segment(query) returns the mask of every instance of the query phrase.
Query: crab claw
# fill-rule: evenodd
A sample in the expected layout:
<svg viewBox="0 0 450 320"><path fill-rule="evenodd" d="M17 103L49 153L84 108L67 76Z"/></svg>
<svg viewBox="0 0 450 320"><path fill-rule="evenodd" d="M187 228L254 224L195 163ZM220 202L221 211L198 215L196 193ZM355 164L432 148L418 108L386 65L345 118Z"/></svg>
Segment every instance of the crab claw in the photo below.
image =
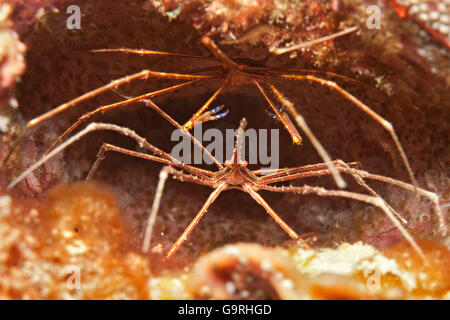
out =
<svg viewBox="0 0 450 320"><path fill-rule="evenodd" d="M295 126L290 119L287 113L279 106L275 106L279 113L279 115L277 115L267 110L266 111L267 115L276 120L281 122L285 127L289 133L291 137L294 144L301 145L303 140L302 139L298 131Z"/></svg>
<svg viewBox="0 0 450 320"><path fill-rule="evenodd" d="M276 120L278 120L277 116L273 113L267 110L266 111L267 115L272 118ZM283 109L281 107L277 106L276 107L280 113L283 113Z"/></svg>

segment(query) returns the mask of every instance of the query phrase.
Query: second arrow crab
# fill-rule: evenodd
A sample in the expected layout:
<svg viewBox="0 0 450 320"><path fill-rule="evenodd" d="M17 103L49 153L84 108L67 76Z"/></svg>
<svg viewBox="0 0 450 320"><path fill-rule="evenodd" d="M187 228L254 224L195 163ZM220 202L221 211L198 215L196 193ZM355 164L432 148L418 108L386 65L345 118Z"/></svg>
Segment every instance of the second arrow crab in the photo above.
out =
<svg viewBox="0 0 450 320"><path fill-rule="evenodd" d="M200 41L212 52L214 56L202 56L189 54L125 48L92 50L97 53L121 53L143 55L167 56L213 62L216 65L195 69L188 72L164 72L147 69L134 74L119 78L67 102L31 120L27 124L28 129L78 104L83 101L133 81L152 78L157 79L170 79L185 80L185 82L162 89L126 99L112 104L101 106L81 117L55 141L46 154L52 150L80 125L95 115L130 105L135 102L182 89L199 82L214 79L221 79L222 83L219 87L201 107L187 120L183 126L186 131L192 129L196 121L207 121L221 117L225 114L211 117L204 114L218 96L228 87L249 83L262 95L273 114L279 120L290 135L294 144L301 145L302 139L296 127L291 120L291 116L297 125L306 135L330 171L339 188L344 188L346 184L329 155L312 131L304 118L295 107L272 82L272 78L307 83L316 83L335 91L368 115L383 127L390 135L399 153L413 185L417 189L417 183L405 152L391 123L372 110L369 106L344 89L336 82L327 78L336 79L364 84L354 79L336 73L306 69L302 69L262 66L254 66L248 61L234 61L227 56L208 35L204 35ZM357 27L353 27L346 30L336 33L336 37L355 31ZM332 39L333 35L325 38Z"/></svg>

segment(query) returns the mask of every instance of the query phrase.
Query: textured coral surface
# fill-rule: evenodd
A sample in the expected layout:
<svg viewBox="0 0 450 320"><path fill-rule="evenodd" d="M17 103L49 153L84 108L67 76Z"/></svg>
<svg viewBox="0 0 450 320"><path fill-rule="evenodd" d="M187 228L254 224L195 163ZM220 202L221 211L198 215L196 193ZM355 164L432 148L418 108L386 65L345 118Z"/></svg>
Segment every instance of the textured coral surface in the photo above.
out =
<svg viewBox="0 0 450 320"><path fill-rule="evenodd" d="M8 52L0 51L0 79L9 79L0 86L0 92L12 92L19 105L17 109L4 102L2 121L7 122L0 146L1 158L5 158L26 121L110 80L148 68L160 71L183 71L204 66L203 62L170 57L151 57L113 53L93 54L90 49L127 47L210 55L199 39L208 33L230 57L273 66L312 68L336 72L358 79L369 86L343 81L338 83L393 123L412 165L420 186L439 195L444 216L448 217L450 152L449 143L450 60L448 50L437 43L413 21L402 18L384 1L235 1L123 1L116 3L77 1L82 10L82 27L79 31L66 29L65 1L8 1L13 9L0 20L0 45L6 40ZM184 245L169 262L163 262L162 257L200 208L210 192L208 188L172 180L167 183L155 228L151 253L143 255L140 251L144 226L152 204L160 165L110 153L95 176L101 187L78 184L48 193L58 183L72 183L84 179L103 140L134 150L138 147L131 141L111 133L95 133L64 151L34 172L13 190L7 191L20 215L4 217L4 232L9 232L11 239L0 244L8 253L2 261L2 283L0 293L9 298L182 298L198 296L185 290L190 268L200 255L228 243L251 242L278 247L290 238L248 195L238 191L225 192L213 205ZM367 171L409 181L392 141L382 127L337 93L316 84L276 81L276 85L296 105L333 158L360 162ZM380 211L358 202L341 199L324 199L317 196L279 195L264 193L264 197L297 233L314 232L318 239L313 247L336 247L339 243L361 241L382 249L391 247L403 239L400 234ZM40 157L57 137L84 113L98 106L118 101L119 95L107 92L45 122L27 133L2 170L0 181L3 189L8 182ZM217 105L224 104L231 112L225 119L204 125L222 130L236 128L241 117L247 117L251 128L283 128L265 114L266 103L253 86L245 84L229 88L218 98ZM408 229L414 237L433 239L448 246L450 241L437 237L436 215L429 203L395 187L374 183L373 187L409 221ZM170 152L174 144L169 138L173 129L166 121L139 103L99 116L92 120L120 124L131 128L162 149ZM183 124L221 84L212 80L154 100L178 121ZM430 283L412 287L389 276L385 282L403 292L366 292L367 288L353 290L374 297L445 297L448 287L448 267L437 261L429 271L431 279L443 279L441 288ZM280 129L280 167L316 163L322 161L307 140L301 147L292 145L287 134ZM271 50L322 37L353 25L361 26L358 31L344 37L283 55L274 55ZM132 96L173 85L177 80L137 81L120 88L120 92ZM64 288L68 275L66 265L78 265L92 286L80 291ZM370 30L365 27L368 4L378 4L383 12L382 29ZM26 61L27 69L12 91L13 80L24 71L20 56L25 49L12 33L16 31L27 48ZM332 179L320 178L298 182L334 188ZM393 248L384 258L393 257L400 269L404 260ZM361 283L367 283L352 271L344 274ZM429 247L423 242L427 252L440 252L435 242ZM364 252L375 248L355 246L355 251ZM442 247L442 260L448 259L448 250ZM25 239L21 249L16 248L18 239ZM35 271L22 267L27 264L37 266ZM267 278L262 277L262 287L267 288ZM107 291L108 283L114 283L114 290ZM269 297L281 297L269 289ZM362 191L350 183L349 190ZM296 265L300 274L307 272ZM340 273L330 267L327 272ZM338 278L326 283L339 283Z"/></svg>
<svg viewBox="0 0 450 320"><path fill-rule="evenodd" d="M173 262L157 266L128 241L132 232L118 210L114 194L99 185L78 183L69 186L61 186L53 189L44 202L31 201L18 203L5 194L0 197L0 299L193 299L197 298L236 299L390 299L450 298L450 285L448 269L450 253L446 246L430 240L419 242L429 262L425 263L408 244L403 242L383 252L360 242L351 245L346 242L335 249L304 249L294 244L284 248L269 248L256 243L238 243L214 250L198 259L193 266L188 266L176 273L170 272Z"/></svg>
<svg viewBox="0 0 450 320"><path fill-rule="evenodd" d="M92 185L75 184L71 186L55 188L44 203L38 205L34 202L14 204L9 196L1 196L0 232L1 236L0 298L25 299L145 299L149 298L146 283L149 274L148 261L142 256L127 249L127 234L119 220L118 212L113 195L105 190Z"/></svg>

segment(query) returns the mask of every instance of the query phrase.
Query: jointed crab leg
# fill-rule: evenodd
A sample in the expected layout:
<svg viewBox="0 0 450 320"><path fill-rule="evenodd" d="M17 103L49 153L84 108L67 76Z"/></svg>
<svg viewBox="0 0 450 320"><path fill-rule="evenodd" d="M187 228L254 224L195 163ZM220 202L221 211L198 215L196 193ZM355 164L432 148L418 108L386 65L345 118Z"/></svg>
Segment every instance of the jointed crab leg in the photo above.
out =
<svg viewBox="0 0 450 320"><path fill-rule="evenodd" d="M269 51L276 53L275 54L279 55L306 47L326 41L348 34L357 30L359 28L356 26L354 26L327 36L316 39L289 47L281 48L274 48Z"/></svg>
<svg viewBox="0 0 450 320"><path fill-rule="evenodd" d="M169 56L198 59L209 60L217 61L218 59L214 57L206 56L194 55L190 54L178 53L159 51L141 49L121 48L115 48L111 49L105 48L107 49L95 49L90 51L94 53L98 53L119 52L129 54L148 55Z"/></svg>
<svg viewBox="0 0 450 320"><path fill-rule="evenodd" d="M62 134L58 138L52 145L45 153L44 156L53 149L67 136L80 125L87 120L97 114L106 112L107 111L131 104L131 103L150 98L155 96L174 91L187 86L203 80L204 79L198 79L190 81L184 83L148 93L135 97L129 98L125 100L117 102L112 104L99 107L96 109L83 115L68 129Z"/></svg>
<svg viewBox="0 0 450 320"><path fill-rule="evenodd" d="M407 226L408 222L405 218L404 218L391 206L373 189L366 183L362 177L356 174L352 174L353 177L358 184L368 191L371 195L376 197L382 200L389 209L394 215L398 219ZM347 169L351 169L351 167L344 162L340 160L338 160L342 166L343 166Z"/></svg>
<svg viewBox="0 0 450 320"><path fill-rule="evenodd" d="M374 90L385 97L392 99L388 95L378 88L365 83L357 79L347 76L329 71L318 70L312 69L294 68L272 67L268 70L269 74L275 75L274 72L278 73L279 72L285 73L286 72L297 72L309 74L313 74L331 77L335 78L356 84L364 87L370 90ZM408 106L416 110L420 110L419 107L402 99L396 96L395 99Z"/></svg>
<svg viewBox="0 0 450 320"><path fill-rule="evenodd" d="M185 74L192 74L204 72L215 71L223 71L223 67L221 65L217 65L215 66L207 67L191 69L179 71L178 73Z"/></svg>
<svg viewBox="0 0 450 320"><path fill-rule="evenodd" d="M372 174L366 171L350 167L358 164L356 163L346 163L341 160L335 160L333 162L339 172L352 175L360 185L370 192L373 196L379 196L376 192L366 184L362 178L375 180L393 185L410 191L427 198L432 202L437 214L439 221L439 228L441 231L442 235L446 235L448 231L440 205L438 196L434 193L398 180L380 175ZM315 165L309 165L297 168L282 169L278 172L260 177L259 180L265 184L269 184L289 181L297 179L316 176L329 175L330 173L329 169L326 170L326 164L317 164ZM404 222L403 218L391 208L395 215ZM259 172L255 172L255 174L262 174Z"/></svg>
<svg viewBox="0 0 450 320"><path fill-rule="evenodd" d="M181 167L185 170L193 174L191 181L197 179L208 179L213 174L211 171L179 163L175 165L173 162L161 157L156 157L148 154L127 149L120 147L107 143L103 143L97 155L97 159L92 166L86 178L87 181L91 180L93 176L98 168L100 164L105 158L105 153L108 151L112 151L128 155L135 157L153 161L168 165L171 165ZM193 181L202 184L201 182ZM202 183L204 184L209 186L209 184Z"/></svg>
<svg viewBox="0 0 450 320"><path fill-rule="evenodd" d="M306 166L298 168L294 168L290 170L286 170L283 174L275 174L266 176L260 178L260 181L267 185L270 184L289 181L299 179L311 177L319 177L325 175L331 175L330 171L325 164L314 165ZM380 196L355 172L351 173L346 170L345 169L345 173L351 174L357 183L374 196L384 201L381 196ZM336 167L339 172L343 172L342 167L348 169L352 169L349 165L355 165L355 163L348 165L344 162L340 160L335 160L334 163ZM386 205L392 212L402 223L407 224L407 221L393 208L389 204L385 202Z"/></svg>
<svg viewBox="0 0 450 320"><path fill-rule="evenodd" d="M142 249L144 253L148 252L151 242L152 233L160 203L164 187L169 173L173 175L177 179L213 187L214 185L209 179L208 175L203 174L208 171L189 166L183 168L191 173L191 176L181 171L175 169L169 165L164 167L160 172L159 179L152 206L145 231ZM86 180L90 180L101 162L105 159L104 154L107 151L113 151L137 157L163 163L170 164L167 160L155 157L115 146L110 144L104 143L97 155L97 159L91 168Z"/></svg>
<svg viewBox="0 0 450 320"><path fill-rule="evenodd" d="M349 166L354 164L347 164L340 160L335 160L336 167L340 172L350 174L354 177L359 184L373 195L383 201L393 214L405 224L405 221L403 217L392 208L371 188L364 182L363 178L374 180L394 185L418 194L427 198L432 202L437 214L439 221L439 228L443 236L447 235L448 229L445 223L443 214L439 202L438 196L434 193L420 188L416 188L412 185L398 180L387 177L369 173L363 170L356 169ZM280 173L275 173L271 175L260 177L260 181L266 184L289 181L296 179L310 177L314 176L329 175L330 173L322 163L317 165L305 166L304 167L281 170Z"/></svg>
<svg viewBox="0 0 450 320"><path fill-rule="evenodd" d="M211 187L215 187L213 183L209 182L210 178L210 172L206 170L201 169L190 166L186 166L182 169L189 171L191 175L185 173L177 170L169 165L163 168L160 172L159 179L152 206L151 212L148 219L146 228L144 233L144 237L142 249L145 253L149 251L152 233L160 203L164 187L169 173L173 175L177 179L204 185ZM167 164L171 164L169 161L146 154L126 149L106 143L104 143L98 153L96 161L92 166L86 180L90 180L93 176L98 167L105 157L104 154L108 151L113 151L132 156Z"/></svg>
<svg viewBox="0 0 450 320"><path fill-rule="evenodd" d="M130 150L123 148L107 143L103 143L97 155L97 159L92 166L86 178L87 181L91 180L96 171L100 164L105 158L104 153L107 151L114 151L136 157L157 162L164 164L169 164L172 162L167 159L155 156L140 152ZM50 157L46 156L49 158L43 157L48 160Z"/></svg>
<svg viewBox="0 0 450 320"><path fill-rule="evenodd" d="M214 184L210 180L214 173L208 170L203 169L180 163L176 164L167 160L144 153L131 150L120 147L107 143L103 143L97 155L97 158L95 162L92 166L89 173L86 178L87 181L91 180L100 163L105 159L105 153L108 151L112 151L131 156L166 164L166 170L174 176L174 178L210 187L214 187ZM170 166L176 166L190 173L189 174L175 169Z"/></svg>
<svg viewBox="0 0 450 320"><path fill-rule="evenodd" d="M406 229L402 225L383 200L377 197L358 193L340 190L329 190L319 187L304 186L302 187L285 186L281 187L263 186L260 189L275 192L289 192L298 193L303 195L308 194L316 194L320 196L331 196L347 198L367 203L375 206L381 209L388 217L392 222L400 231L405 238L424 260L427 261L427 260L422 250Z"/></svg>
<svg viewBox="0 0 450 320"><path fill-rule="evenodd" d="M203 36L202 38L202 42L205 46L209 48L210 50L216 57L219 60L224 64L225 64L224 67L227 67L231 69L237 70L241 70L243 66L243 65L238 64L230 59L227 55L226 56L209 36Z"/></svg>
<svg viewBox="0 0 450 320"><path fill-rule="evenodd" d="M448 233L448 229L440 206L438 196L434 193L401 181L391 178L374 174L369 173L365 171L351 168L339 168L340 171L351 174L355 174L361 177L361 178L365 178L379 181L394 185L407 190L426 197L431 200L435 208L439 221L439 227L443 236L444 236Z"/></svg>
<svg viewBox="0 0 450 320"><path fill-rule="evenodd" d="M146 106L150 107L156 111L175 127L183 134L188 134L183 129L180 124L171 117L148 98L163 93L173 91L202 80L203 79L198 79L149 93L136 97L129 98L120 93L115 89L111 89L120 96L125 99L124 101L101 107L84 115L58 138L42 157L44 157L52 150L68 135L83 122L98 113L103 113L124 105L137 101L144 102ZM208 155L218 167L219 169L223 168L222 164L193 136L189 134L190 139Z"/></svg>
<svg viewBox="0 0 450 320"><path fill-rule="evenodd" d="M194 144L201 148L204 153L208 155L209 158L213 160L213 161L219 169L223 169L223 166L205 147L192 135L187 131L177 122L166 113L157 106L154 102L149 99L145 99L143 100L145 104L151 107L159 113L167 120L173 125L179 129L181 133L186 135L192 140Z"/></svg>
<svg viewBox="0 0 450 320"><path fill-rule="evenodd" d="M213 160L213 161L220 170L223 166L205 147L191 134L188 131L184 130L182 126L165 112L150 99L143 99L139 101L143 103L147 106L153 109L157 112L170 123L176 128L179 129L182 134L189 137L194 144L202 149L203 152L208 155L209 158ZM115 89L112 90L119 95L126 99L130 98L122 94Z"/></svg>
<svg viewBox="0 0 450 320"><path fill-rule="evenodd" d="M148 143L146 139L140 136L130 129L113 124L101 123L91 123L85 128L65 141L45 156L31 166L16 178L8 185L8 189L12 188L25 178L28 175L37 168L54 156L87 134L94 131L103 130L115 131L125 136L127 136L135 140L140 145L155 154L157 157L140 153L139 157L145 158L162 163L167 164L181 168L191 172L192 173L199 173L202 175L214 175L211 171L194 167L181 162L176 159L171 157L169 154L159 149Z"/></svg>
<svg viewBox="0 0 450 320"><path fill-rule="evenodd" d="M55 108L42 115L31 120L27 124L28 128L32 127L56 115L85 100L98 95L110 89L115 88L124 84L132 81L138 79L148 79L149 77L164 78L180 79L191 80L200 79L217 78L217 76L205 75L195 75L172 73L158 72L150 70L143 70L143 71L111 81L111 82L103 86L88 92L78 97Z"/></svg>
<svg viewBox="0 0 450 320"><path fill-rule="evenodd" d="M293 125L291 121L287 121L280 111L272 102L267 95L264 90L261 86L256 80L252 80L252 82L259 90L268 103L271 108L275 113L275 114L279 120L283 125L293 139L293 143L298 145L302 144L302 140L297 130Z"/></svg>
<svg viewBox="0 0 450 320"><path fill-rule="evenodd" d="M144 238L142 247L144 253L148 251L150 247L153 228L155 223L157 214L159 209L161 196L169 173L176 179L183 181L187 181L208 186L213 188L215 187L214 183L207 178L206 179L198 177L194 175L189 175L181 171L177 170L170 166L165 166L160 172L159 179L150 215L147 222L147 226L144 233ZM191 231L193 230L194 226Z"/></svg>
<svg viewBox="0 0 450 320"><path fill-rule="evenodd" d="M221 192L227 188L227 183L222 181L218 186L210 195L200 210L192 221L175 243L173 245L166 255L166 258L169 258L182 244L187 238L203 216L206 212L210 205L214 202Z"/></svg>
<svg viewBox="0 0 450 320"><path fill-rule="evenodd" d="M258 179L266 184L281 182L297 179L296 174L312 171L316 171L323 170L327 169L328 167L326 163L318 163L320 164L306 165L301 167L280 169L276 172L262 176ZM332 161L336 168L344 163L343 161L339 160ZM359 165L358 161L347 164L354 167ZM261 171L255 171L254 174L261 174Z"/></svg>
<svg viewBox="0 0 450 320"><path fill-rule="evenodd" d="M267 212L286 232L289 236L295 240L299 240L299 235L286 224L275 212L269 205L257 192L247 185L244 185L243 188L254 200L264 208Z"/></svg>
<svg viewBox="0 0 450 320"><path fill-rule="evenodd" d="M299 172L303 172L311 170L316 170L325 169L329 167L324 163L317 163L319 164L307 165L303 166L294 168L270 169L253 170L252 172L256 175L261 176L259 181L263 181L281 176L288 175ZM347 164L351 166L351 167L355 167L361 164L358 162L352 162ZM335 160L332 162L336 165L339 164L341 160Z"/></svg>
<svg viewBox="0 0 450 320"><path fill-rule="evenodd" d="M411 181L415 188L417 188L417 183L407 157L391 123L379 115L375 112L369 107L352 95L346 91L335 82L309 75L294 75L284 74L279 76L285 79L303 81L308 81L315 82L328 87L335 90L346 98L351 101L359 108L365 112L371 117L375 120L384 128L389 132L403 161L411 180Z"/></svg>
<svg viewBox="0 0 450 320"><path fill-rule="evenodd" d="M148 252L150 247L152 234L154 225L156 221L157 213L159 208L162 195L165 184L168 177L168 172L171 167L167 166L160 171L158 184L156 190L150 214L148 219L146 228L144 233L144 237L142 249L143 252L146 253Z"/></svg>
<svg viewBox="0 0 450 320"><path fill-rule="evenodd" d="M292 106L286 110L288 110L294 118L299 126L306 134L317 151L327 165L330 170L335 181L339 188L345 188L346 184L342 177L336 169L330 157L326 151L312 132L303 117L297 112L293 106ZM264 90L258 82L254 80L254 83L260 91L266 100L273 109L277 109ZM274 86L269 83L271 86L272 90L276 90L276 92L279 92Z"/></svg>

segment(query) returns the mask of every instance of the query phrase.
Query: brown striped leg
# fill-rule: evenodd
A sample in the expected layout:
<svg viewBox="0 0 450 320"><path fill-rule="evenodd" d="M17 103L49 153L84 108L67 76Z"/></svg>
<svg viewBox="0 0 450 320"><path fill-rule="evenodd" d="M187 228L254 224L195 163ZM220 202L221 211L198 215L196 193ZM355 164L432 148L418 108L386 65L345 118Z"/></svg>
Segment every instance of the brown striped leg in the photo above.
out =
<svg viewBox="0 0 450 320"><path fill-rule="evenodd" d="M197 79L163 89L148 93L135 97L129 98L125 100L112 104L99 107L96 109L81 116L73 125L57 138L57 139L45 153L44 156L49 152L55 148L63 139L73 132L76 128L89 119L97 114L102 113L113 110L120 107L129 105L130 104L141 100L146 99L162 94L174 91L197 82L202 80Z"/></svg>
<svg viewBox="0 0 450 320"><path fill-rule="evenodd" d="M328 87L336 91L346 98L380 124L384 129L388 131L396 147L399 152L405 166L410 177L412 183L417 190L418 186L416 180L409 162L403 148L391 123L382 117L361 101L341 87L335 82L310 75L301 75L283 74L278 77L290 80L304 81L311 82L315 82Z"/></svg>
<svg viewBox="0 0 450 320"><path fill-rule="evenodd" d="M242 187L257 203L261 205L274 220L284 229L289 236L295 240L299 240L299 235L286 224L275 212L269 205L250 185L246 184Z"/></svg>
<svg viewBox="0 0 450 320"><path fill-rule="evenodd" d="M217 76L204 75L184 74L172 73L158 72L150 70L143 70L143 71L127 76L114 80L107 84L96 89L90 91L57 107L31 120L27 124L28 128L32 127L72 107L83 101L98 95L106 91L138 79L147 79L151 77L160 78L182 79L187 80L205 79L212 78L217 78Z"/></svg>
<svg viewBox="0 0 450 320"><path fill-rule="evenodd" d="M287 109L291 114L294 118L301 130L306 134L316 150L317 151L332 173L332 175L336 183L339 188L345 188L346 184L342 177L336 169L328 153L313 133L302 116L296 111L292 104ZM266 100L272 108L276 108L273 103L265 92L262 87L258 85L257 87L263 95ZM269 83L269 84L274 92L279 92L274 86ZM288 105L287 103L283 104L287 107ZM277 99L281 99L281 93L279 98Z"/></svg>
<svg viewBox="0 0 450 320"><path fill-rule="evenodd" d="M184 169L194 174L197 174L201 176L208 177L214 175L211 171L193 167L183 163L171 157L170 155L148 143L145 139L132 130L128 128L112 124L102 123L91 123L85 128L62 143L41 159L33 164L33 165L23 172L8 185L8 189L13 187L33 171L51 158L84 136L91 132L101 130L114 131L120 134L131 138L143 147L149 150L158 157L166 160L168 164Z"/></svg>
<svg viewBox="0 0 450 320"><path fill-rule="evenodd" d="M228 187L227 182L222 182L210 195L200 210L192 221L175 243L173 245L166 255L166 259L175 253L175 252L182 244L187 238L206 212L209 207L216 199L220 193Z"/></svg>
<svg viewBox="0 0 450 320"><path fill-rule="evenodd" d="M320 196L326 196L346 198L352 199L358 201L365 202L380 208L397 228L414 249L425 261L427 260L423 252L411 235L403 226L400 222L386 205L384 201L380 198L363 194L340 190L328 190L324 188L307 186L306 185L302 187L285 186L281 187L264 186L260 188L263 190L278 192L290 192L302 194L316 194Z"/></svg>
<svg viewBox="0 0 450 320"><path fill-rule="evenodd" d="M166 166L161 169L159 176L158 184L156 190L150 214L147 223L144 234L142 249L143 252L146 253L148 252L151 244L151 237L153 232L153 228L156 221L157 213L159 209L161 199L165 184L171 167L170 166Z"/></svg>

